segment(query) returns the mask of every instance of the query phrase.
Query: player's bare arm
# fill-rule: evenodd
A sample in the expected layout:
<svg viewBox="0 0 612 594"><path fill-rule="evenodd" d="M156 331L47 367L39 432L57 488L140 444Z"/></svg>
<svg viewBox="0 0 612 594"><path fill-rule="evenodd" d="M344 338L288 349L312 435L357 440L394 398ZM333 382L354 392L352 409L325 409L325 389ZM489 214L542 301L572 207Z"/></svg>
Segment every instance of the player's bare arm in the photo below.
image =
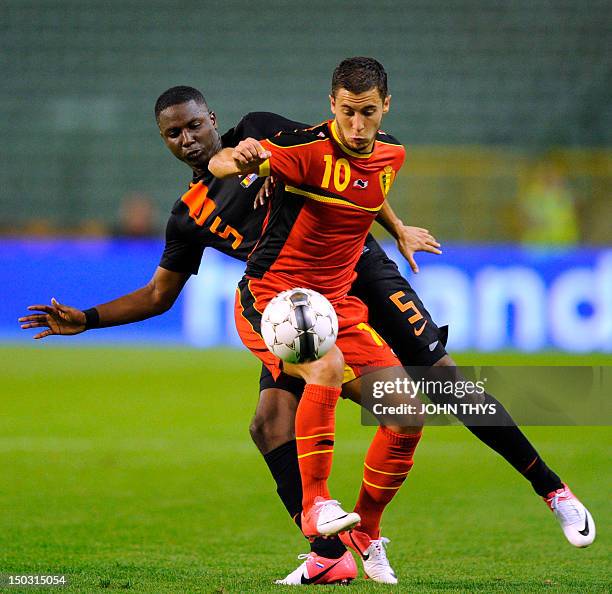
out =
<svg viewBox="0 0 612 594"><path fill-rule="evenodd" d="M442 253L440 244L436 239L427 229L405 225L401 219L395 213L386 199L379 213L377 220L396 240L401 253L408 262L413 272L418 273L419 269L414 256L416 252L423 251L440 255Z"/></svg>
<svg viewBox="0 0 612 594"><path fill-rule="evenodd" d="M107 303L96 306L97 318L92 327L106 327L126 324L139 321L162 314L172 306L189 277L189 274L174 272L158 267L147 285ZM45 328L32 338L40 339L53 335L75 335L83 332L88 328L86 312L63 304L52 298L51 305L32 305L27 308L35 313L19 318L22 329Z"/></svg>
<svg viewBox="0 0 612 594"><path fill-rule="evenodd" d="M270 152L264 149L260 142L252 138L247 138L239 143L236 147L224 149L211 158L208 167L209 171L216 177L221 179L233 176L258 172L260 166L271 156Z"/></svg>

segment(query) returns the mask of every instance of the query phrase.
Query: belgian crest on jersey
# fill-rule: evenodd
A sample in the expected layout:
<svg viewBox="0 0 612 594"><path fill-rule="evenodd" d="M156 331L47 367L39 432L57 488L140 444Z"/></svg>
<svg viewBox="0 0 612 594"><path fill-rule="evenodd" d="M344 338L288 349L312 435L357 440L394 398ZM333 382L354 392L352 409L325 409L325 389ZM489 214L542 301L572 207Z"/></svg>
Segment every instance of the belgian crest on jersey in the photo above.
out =
<svg viewBox="0 0 612 594"><path fill-rule="evenodd" d="M386 197L391 187L395 177L395 172L391 166L386 166L383 171L379 174L379 178L382 192L385 197Z"/></svg>

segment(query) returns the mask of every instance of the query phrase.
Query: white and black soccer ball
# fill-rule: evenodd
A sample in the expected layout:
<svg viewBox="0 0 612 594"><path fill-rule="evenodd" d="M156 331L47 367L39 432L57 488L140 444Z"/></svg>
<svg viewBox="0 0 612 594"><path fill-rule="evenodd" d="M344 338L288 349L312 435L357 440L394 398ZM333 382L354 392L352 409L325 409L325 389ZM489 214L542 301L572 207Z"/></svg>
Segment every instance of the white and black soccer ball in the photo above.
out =
<svg viewBox="0 0 612 594"><path fill-rule="evenodd" d="M338 322L335 310L328 300L318 292L303 288L294 288L280 293L269 302L263 313L261 321L261 330L264 341L271 352L285 362L298 363L315 360L326 354L335 343L338 331Z"/></svg>

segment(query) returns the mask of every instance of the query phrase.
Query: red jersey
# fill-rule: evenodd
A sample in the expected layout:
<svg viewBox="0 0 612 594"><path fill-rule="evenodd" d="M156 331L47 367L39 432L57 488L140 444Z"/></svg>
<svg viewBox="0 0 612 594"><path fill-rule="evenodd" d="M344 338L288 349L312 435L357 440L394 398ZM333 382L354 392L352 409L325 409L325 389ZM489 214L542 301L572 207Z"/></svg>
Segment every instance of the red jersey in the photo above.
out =
<svg viewBox="0 0 612 594"><path fill-rule="evenodd" d="M333 302L343 298L348 292L355 276L354 268L359 258L368 232L381 207L404 160L405 150L398 141L383 132L378 132L372 153L358 153L343 145L339 139L334 121L329 121L310 129L283 133L260 143L273 155L260 167L259 176L273 174L284 181L285 191L275 195L269 220L261 239L250 256L246 272L248 278L269 279L279 291L300 286L311 288L321 293Z"/></svg>

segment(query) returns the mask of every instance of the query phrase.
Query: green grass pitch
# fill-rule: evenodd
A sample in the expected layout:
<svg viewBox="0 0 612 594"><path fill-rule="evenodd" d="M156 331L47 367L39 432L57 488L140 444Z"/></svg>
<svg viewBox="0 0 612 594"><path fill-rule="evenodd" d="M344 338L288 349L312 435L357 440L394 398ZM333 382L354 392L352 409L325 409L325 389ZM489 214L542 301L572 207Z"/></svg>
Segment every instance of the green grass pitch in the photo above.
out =
<svg viewBox="0 0 612 594"><path fill-rule="evenodd" d="M296 555L308 549L276 497L273 483L247 432L257 396L258 363L245 352L81 347L66 346L0 347L0 574L68 574L71 592L283 592L271 582L298 566ZM427 427L411 476L386 513L382 530L392 540L388 552L405 592L610 592L610 469L611 431L606 427L525 428L547 462L563 476L590 508L598 524L598 541L589 549L579 550L567 544L554 518L521 477L462 427ZM353 504L358 489L362 462L373 428L360 426L358 410L352 403L339 404L337 449L331 481L333 492L347 507ZM543 363L612 364L611 358L563 358L553 354L534 360ZM348 593L389 591L360 577L349 586ZM503 356L504 361L522 363L533 358ZM462 362L485 362L485 358L463 358Z"/></svg>

